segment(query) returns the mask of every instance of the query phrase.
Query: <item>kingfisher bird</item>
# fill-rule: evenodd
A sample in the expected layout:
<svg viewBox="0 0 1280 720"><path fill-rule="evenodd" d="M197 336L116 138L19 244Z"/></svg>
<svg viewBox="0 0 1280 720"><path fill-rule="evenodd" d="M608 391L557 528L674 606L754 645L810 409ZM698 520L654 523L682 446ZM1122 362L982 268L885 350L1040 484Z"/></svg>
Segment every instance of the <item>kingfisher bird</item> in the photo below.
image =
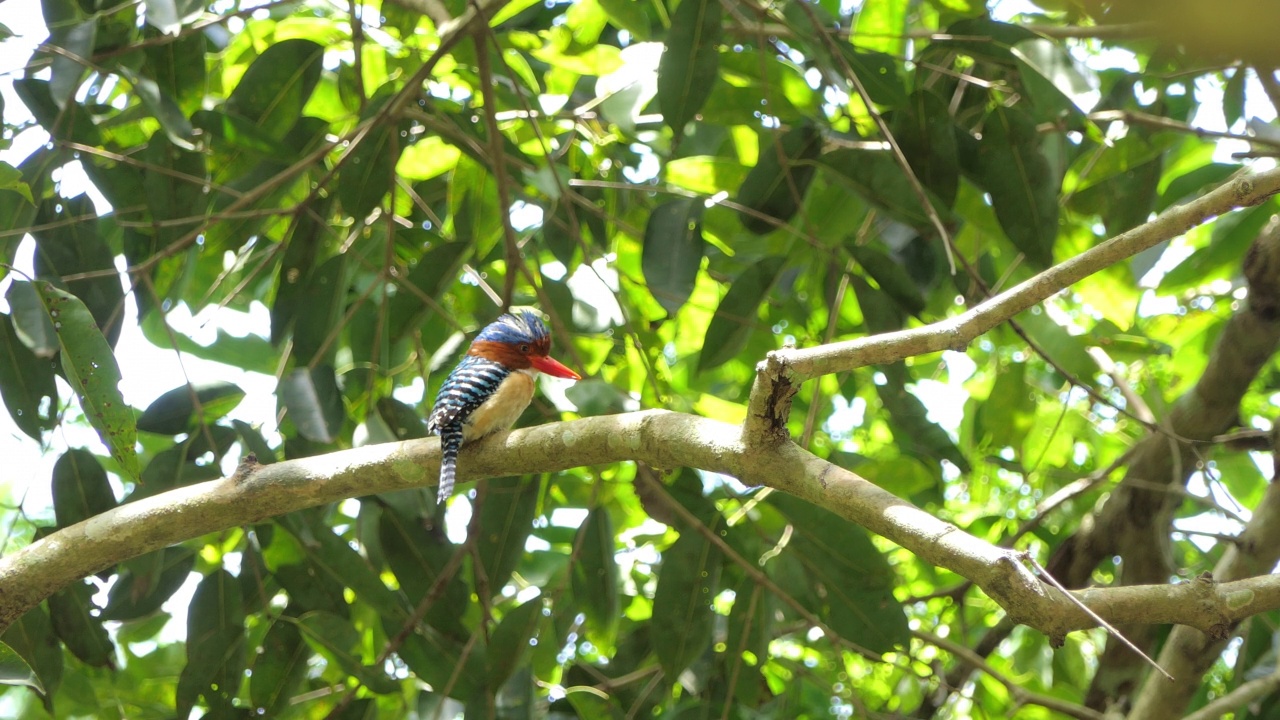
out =
<svg viewBox="0 0 1280 720"><path fill-rule="evenodd" d="M523 311L518 314L504 314L481 330L462 359L442 385L427 424L428 432L440 434L442 454L437 501L442 504L450 497L455 482L457 457L462 444L511 427L532 400L537 372L574 380L582 379L577 373L549 356L551 337L542 320L533 312Z"/></svg>

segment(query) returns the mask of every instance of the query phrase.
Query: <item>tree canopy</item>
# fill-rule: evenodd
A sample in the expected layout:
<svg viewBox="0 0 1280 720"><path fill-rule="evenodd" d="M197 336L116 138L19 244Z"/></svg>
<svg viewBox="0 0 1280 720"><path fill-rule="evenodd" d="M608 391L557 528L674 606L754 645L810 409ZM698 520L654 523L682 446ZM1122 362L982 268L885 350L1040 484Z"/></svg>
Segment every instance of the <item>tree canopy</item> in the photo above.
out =
<svg viewBox="0 0 1280 720"><path fill-rule="evenodd" d="M1258 0L1152 2L921 0L751 2L736 0L386 0L380 3L41 0L48 36L4 87L0 172L0 378L7 446L38 450L49 470L0 485L0 713L8 717L555 718L1054 717L1279 717L1280 491L1271 486L1280 332L1280 172L1278 6ZM585 379L547 382L514 432L465 446L453 500L434 502L440 450L422 419L474 332L511 307L534 307L547 318L557 356ZM0 26L0 46L15 52L33 39ZM186 381L158 388L159 365ZM139 362L142 344L164 360Z"/></svg>

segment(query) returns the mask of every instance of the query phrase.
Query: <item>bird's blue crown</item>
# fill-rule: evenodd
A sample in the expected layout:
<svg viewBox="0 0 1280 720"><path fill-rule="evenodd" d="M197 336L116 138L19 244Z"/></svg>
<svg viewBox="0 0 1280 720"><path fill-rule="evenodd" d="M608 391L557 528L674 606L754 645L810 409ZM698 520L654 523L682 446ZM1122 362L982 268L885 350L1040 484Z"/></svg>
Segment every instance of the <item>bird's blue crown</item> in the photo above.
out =
<svg viewBox="0 0 1280 720"><path fill-rule="evenodd" d="M507 343L532 343L537 344L549 340L549 333L542 320L534 313L527 311L522 311L517 314L504 314L488 325L476 336L475 341L483 341Z"/></svg>

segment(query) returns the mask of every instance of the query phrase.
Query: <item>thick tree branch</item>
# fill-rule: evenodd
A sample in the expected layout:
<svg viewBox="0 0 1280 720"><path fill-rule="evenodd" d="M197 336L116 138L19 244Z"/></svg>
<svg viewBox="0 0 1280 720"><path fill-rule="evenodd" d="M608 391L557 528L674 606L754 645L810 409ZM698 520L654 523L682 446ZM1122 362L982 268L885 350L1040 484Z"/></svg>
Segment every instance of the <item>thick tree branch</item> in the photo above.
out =
<svg viewBox="0 0 1280 720"><path fill-rule="evenodd" d="M920 327L808 348L775 350L757 369L757 377L751 393L746 438L752 443L780 438L785 431L790 396L800 381L826 374L897 361L907 357L951 349L963 350L972 340L1084 278L1158 244L1178 236L1209 219L1241 207L1256 205L1280 191L1280 168L1254 174L1242 174L1193 201L1169 209L1151 221L1108 240L1045 271L999 295L981 303L962 314ZM789 402L776 401L784 395Z"/></svg>
<svg viewBox="0 0 1280 720"><path fill-rule="evenodd" d="M1018 559L1018 553L994 546L938 519L851 472L827 462L789 442L758 449L743 445L740 426L685 414L653 410L543 425L502 435L465 447L458 470L464 480L638 460L660 468L693 467L732 475L747 483L769 485L823 506L895 542L925 560L970 578L1008 612L1009 617L1059 639L1068 632L1093 626L1095 622L1059 592L1039 582ZM48 536L0 560L0 631L61 587L132 557L209 533L341 499L434 484L438 479L439 445L436 439L377 445L258 467L246 464L232 477L181 488L129 503ZM1251 614L1280 608L1280 577L1269 576L1216 586L1207 581L1179 585L1093 589L1077 592L1077 598L1110 622L1184 623L1212 632Z"/></svg>

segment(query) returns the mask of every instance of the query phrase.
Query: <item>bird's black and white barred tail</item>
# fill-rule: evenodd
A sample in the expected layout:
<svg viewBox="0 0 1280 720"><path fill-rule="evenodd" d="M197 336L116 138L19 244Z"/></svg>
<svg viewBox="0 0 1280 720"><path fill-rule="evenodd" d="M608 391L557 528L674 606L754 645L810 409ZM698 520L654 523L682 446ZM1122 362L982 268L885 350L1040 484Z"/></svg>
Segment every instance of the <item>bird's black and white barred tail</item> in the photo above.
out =
<svg viewBox="0 0 1280 720"><path fill-rule="evenodd" d="M438 504L444 504L452 494L456 479L456 467L458 455L463 442L463 434L461 424L456 424L439 428L442 451L440 475L438 490Z"/></svg>

